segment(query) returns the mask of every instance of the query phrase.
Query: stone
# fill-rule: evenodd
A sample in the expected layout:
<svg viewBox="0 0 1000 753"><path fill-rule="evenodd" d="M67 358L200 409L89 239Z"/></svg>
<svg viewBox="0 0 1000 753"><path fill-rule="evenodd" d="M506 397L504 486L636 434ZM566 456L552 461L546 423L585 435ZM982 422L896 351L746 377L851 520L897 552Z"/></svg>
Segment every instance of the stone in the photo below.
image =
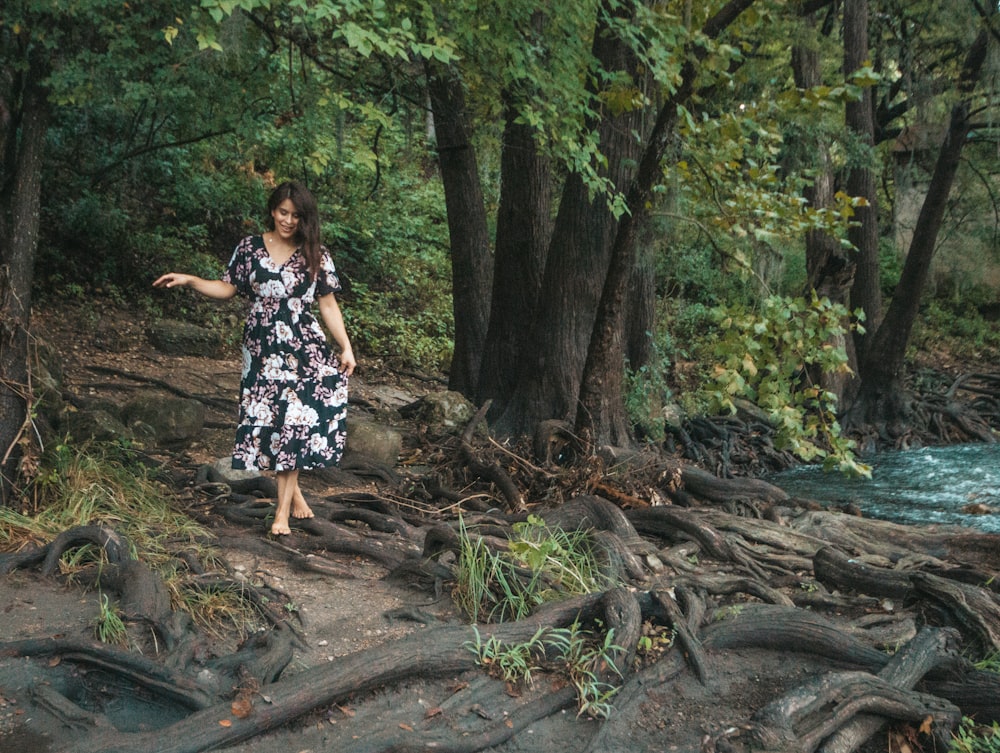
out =
<svg viewBox="0 0 1000 753"><path fill-rule="evenodd" d="M195 399L156 396L152 397L139 396L128 402L123 409L124 423L135 432L138 437L162 447L183 447L195 439L203 429L205 417L205 406Z"/></svg>
<svg viewBox="0 0 1000 753"><path fill-rule="evenodd" d="M252 480L261 475L259 471L235 469L233 467L233 458L231 455L216 460L212 465L223 483L229 483Z"/></svg>
<svg viewBox="0 0 1000 753"><path fill-rule="evenodd" d="M413 403L400 409L400 413L425 424L434 431L441 433L448 433L457 430L463 430L476 413L475 408L462 394L454 391L432 392Z"/></svg>
<svg viewBox="0 0 1000 753"><path fill-rule="evenodd" d="M165 354L217 358L222 355L224 342L222 332L181 321L165 319L153 323L147 330L147 336L150 342L156 349Z"/></svg>
<svg viewBox="0 0 1000 753"><path fill-rule="evenodd" d="M402 435L395 429L373 421L348 418L345 453L357 454L362 455L380 465L394 467L402 448Z"/></svg>
<svg viewBox="0 0 1000 753"><path fill-rule="evenodd" d="M119 440L131 438L131 432L119 419L116 415L102 408L86 408L79 410L68 410L63 413L61 421L63 432L69 435L75 442L80 443L90 440L101 442L114 442Z"/></svg>

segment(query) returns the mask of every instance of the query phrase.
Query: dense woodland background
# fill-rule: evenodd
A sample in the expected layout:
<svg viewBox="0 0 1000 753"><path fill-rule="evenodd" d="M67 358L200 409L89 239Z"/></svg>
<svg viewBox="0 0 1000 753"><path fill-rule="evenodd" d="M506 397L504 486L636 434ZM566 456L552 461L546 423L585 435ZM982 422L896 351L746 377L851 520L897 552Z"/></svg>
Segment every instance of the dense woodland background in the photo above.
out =
<svg viewBox="0 0 1000 753"><path fill-rule="evenodd" d="M998 19L994 9L975 1L923 2L815 1L470 3L225 0L143 2L11 0L0 11L0 434L6 492L17 486L19 459L31 451L30 310L63 301L128 304L147 315L192 318L239 333L232 313L189 297L153 294L148 283L165 269L217 276L239 236L258 229L267 190L283 178L302 178L321 199L325 236L345 281L345 317L364 366L446 371L451 387L489 408L496 433L529 434L542 419L565 419L585 442L622 444L663 439L664 417L727 411L740 399L756 403L769 415L783 445L804 459L857 470L844 428L890 441L908 431L906 380L914 355L944 349L980 359L997 353L998 229L996 95Z"/></svg>

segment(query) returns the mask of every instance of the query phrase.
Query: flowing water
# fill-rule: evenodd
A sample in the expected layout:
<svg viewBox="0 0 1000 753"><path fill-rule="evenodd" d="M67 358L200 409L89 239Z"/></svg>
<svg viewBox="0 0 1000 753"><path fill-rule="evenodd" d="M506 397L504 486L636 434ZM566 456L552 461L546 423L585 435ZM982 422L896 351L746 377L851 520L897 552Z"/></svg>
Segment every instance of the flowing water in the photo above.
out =
<svg viewBox="0 0 1000 753"><path fill-rule="evenodd" d="M826 473L814 466L797 467L766 479L794 496L816 500L825 504L854 503L869 517L915 524L949 524L965 526L1000 534L1000 443L937 447L882 453L864 460L872 466L872 479L848 479L836 473ZM969 513L970 505L978 506L980 514Z"/></svg>

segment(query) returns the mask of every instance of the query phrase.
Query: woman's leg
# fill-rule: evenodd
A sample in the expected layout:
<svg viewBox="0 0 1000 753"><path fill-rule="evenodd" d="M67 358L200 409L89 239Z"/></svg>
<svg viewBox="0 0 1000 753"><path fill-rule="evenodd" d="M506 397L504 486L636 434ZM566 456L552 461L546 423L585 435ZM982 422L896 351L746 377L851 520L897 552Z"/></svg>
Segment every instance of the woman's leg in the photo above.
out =
<svg viewBox="0 0 1000 753"><path fill-rule="evenodd" d="M298 477L296 476L293 493L291 511L291 516L300 519L305 519L314 517L314 513L309 506L306 501L298 483Z"/></svg>
<svg viewBox="0 0 1000 753"><path fill-rule="evenodd" d="M292 506L294 495L297 488L298 469L277 472L276 477L278 495L274 521L271 528L271 533L277 535L290 534L289 521L289 516Z"/></svg>

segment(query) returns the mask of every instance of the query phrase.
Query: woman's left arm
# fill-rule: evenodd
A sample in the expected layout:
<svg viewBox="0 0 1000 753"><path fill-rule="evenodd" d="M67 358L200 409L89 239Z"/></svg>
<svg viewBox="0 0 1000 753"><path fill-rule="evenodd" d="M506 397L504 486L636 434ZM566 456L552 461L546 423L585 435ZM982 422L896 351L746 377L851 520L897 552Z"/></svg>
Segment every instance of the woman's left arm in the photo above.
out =
<svg viewBox="0 0 1000 753"><path fill-rule="evenodd" d="M341 350L339 356L343 373L350 377L356 367L356 363L349 337L348 337L339 305L333 293L317 297L320 313L324 323Z"/></svg>

